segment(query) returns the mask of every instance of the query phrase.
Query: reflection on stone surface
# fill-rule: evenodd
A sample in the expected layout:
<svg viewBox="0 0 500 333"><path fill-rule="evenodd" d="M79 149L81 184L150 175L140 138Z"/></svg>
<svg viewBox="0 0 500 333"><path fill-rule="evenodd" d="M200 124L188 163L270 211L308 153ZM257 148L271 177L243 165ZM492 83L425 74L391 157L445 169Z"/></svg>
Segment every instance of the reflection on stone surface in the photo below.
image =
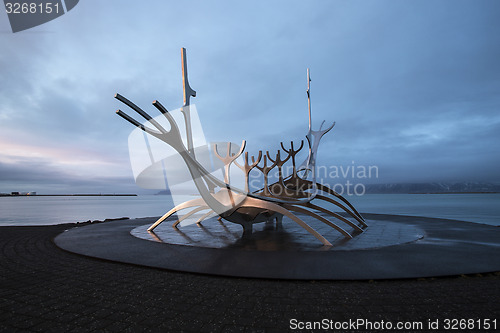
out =
<svg viewBox="0 0 500 333"><path fill-rule="evenodd" d="M172 244L210 248L219 248L267 251L287 251L360 250L383 247L412 242L422 238L424 234L423 230L414 226L379 220L369 220L367 225L374 226L351 239L347 239L331 228L315 219L301 215L300 217L328 239L333 246L323 246L316 241L314 237L301 227L285 217L281 226L274 223L260 223L253 225L253 234L243 236L243 230L240 225L224 221L220 221L215 218L205 220L202 225L194 224L183 226L177 229L165 224L151 232L147 231L148 225L143 225L132 230L131 234L136 237L147 240Z"/></svg>

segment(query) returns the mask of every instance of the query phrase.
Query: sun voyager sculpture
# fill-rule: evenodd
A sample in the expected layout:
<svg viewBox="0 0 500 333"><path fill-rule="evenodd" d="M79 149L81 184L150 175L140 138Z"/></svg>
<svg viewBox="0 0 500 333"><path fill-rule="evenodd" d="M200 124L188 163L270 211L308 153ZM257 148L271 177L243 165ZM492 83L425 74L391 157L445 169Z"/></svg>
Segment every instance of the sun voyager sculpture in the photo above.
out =
<svg viewBox="0 0 500 333"><path fill-rule="evenodd" d="M315 219L333 228L349 239L364 231L367 225L361 214L350 204L348 200L327 186L316 182L316 157L321 138L333 128L335 123L323 130L324 120L318 130L313 130L311 124L310 75L307 69L307 87L309 122L309 128L306 138L308 149L308 156L300 163L295 158L305 145L303 139L297 149L292 140L289 147L281 142L281 148L275 154L260 151L257 155L250 158L248 152L244 152L247 141L243 141L238 151L234 153L234 144L228 142L223 153L218 144L211 145L212 152L223 164L223 179L219 178L197 159L193 145L190 108L190 98L196 96L196 92L188 84L186 50L182 47L182 65L184 104L181 110L184 117L185 136L184 138L176 121L165 107L158 101L153 101L153 105L168 121L170 129L166 130L160 123L139 107L121 95L116 94L115 98L129 107L146 120L143 124L118 109L117 114L143 131L172 147L182 159L188 169L199 195L196 199L186 201L172 208L147 229L151 232L172 215L177 214L179 218L173 223L173 227L178 228L180 222L197 213L203 212L197 223L215 215L220 219L239 224L243 227L243 236L251 235L253 224L263 222L281 224L284 216L288 218L299 225L327 246L333 245L307 223L304 217ZM239 188L232 183L230 178L232 166L240 169L245 178L243 188ZM250 189L250 174L260 174L262 185L259 189ZM272 171L278 173L277 180L271 181L270 175ZM340 215L330 209L341 208L346 214ZM291 172L285 174L285 163L291 164ZM178 215L182 210L190 210L182 216Z"/></svg>

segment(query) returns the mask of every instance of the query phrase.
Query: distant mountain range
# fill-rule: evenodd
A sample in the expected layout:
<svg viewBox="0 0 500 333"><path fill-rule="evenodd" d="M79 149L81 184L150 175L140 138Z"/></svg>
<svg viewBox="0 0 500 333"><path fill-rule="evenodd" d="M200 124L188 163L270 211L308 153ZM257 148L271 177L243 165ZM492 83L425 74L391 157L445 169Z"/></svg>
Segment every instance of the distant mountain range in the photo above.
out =
<svg viewBox="0 0 500 333"><path fill-rule="evenodd" d="M386 194L395 193L393 194L402 193L500 193L500 184L490 183L464 182L459 182L455 183L404 183L382 184L366 184L366 193L381 194L388 193Z"/></svg>

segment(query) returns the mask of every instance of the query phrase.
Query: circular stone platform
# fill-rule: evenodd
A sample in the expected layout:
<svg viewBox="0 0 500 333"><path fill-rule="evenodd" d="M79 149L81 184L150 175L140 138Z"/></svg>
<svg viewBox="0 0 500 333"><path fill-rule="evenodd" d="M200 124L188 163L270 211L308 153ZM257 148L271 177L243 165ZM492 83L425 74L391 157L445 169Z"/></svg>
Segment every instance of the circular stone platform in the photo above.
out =
<svg viewBox="0 0 500 333"><path fill-rule="evenodd" d="M293 279L342 279L346 280L408 278L467 274L500 271L500 227L458 221L418 217L371 214L364 214L369 226L366 231L347 241L334 230L318 221L299 216L329 240L335 246L326 247L306 231L292 221L285 218L281 227L266 223L255 224L253 236L242 238L242 227L228 222L221 223L214 218L203 222L203 226L189 225L175 229L170 226L175 219L167 220L151 233L146 230L157 218L148 218L116 221L73 228L56 237L55 242L62 249L84 255L115 261L180 271L242 277Z"/></svg>
<svg viewBox="0 0 500 333"><path fill-rule="evenodd" d="M243 238L243 230L240 225L225 221L218 221L215 217L204 221L201 225L193 223L176 229L170 227L173 222L169 221L158 227L152 232L146 231L151 224L142 225L131 230L133 236L146 240L169 244L222 249L233 248L243 250L274 251L328 251L363 250L403 244L415 241L424 237L424 231L416 226L386 221L373 220L368 222L370 227L363 232L351 239L347 239L337 231L329 226L308 216L300 215L301 218L332 243L333 247L325 246L312 235L299 225L291 221L285 222L280 227L274 224L258 223L253 226L253 232L250 238ZM319 215L327 217L324 213Z"/></svg>

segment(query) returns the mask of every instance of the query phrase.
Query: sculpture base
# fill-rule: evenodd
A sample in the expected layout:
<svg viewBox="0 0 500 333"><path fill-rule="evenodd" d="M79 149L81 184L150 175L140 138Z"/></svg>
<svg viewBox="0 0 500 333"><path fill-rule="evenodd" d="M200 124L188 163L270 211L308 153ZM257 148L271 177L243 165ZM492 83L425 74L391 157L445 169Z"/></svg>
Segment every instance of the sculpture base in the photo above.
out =
<svg viewBox="0 0 500 333"><path fill-rule="evenodd" d="M189 272L242 277L293 279L339 279L348 280L410 278L455 275L500 271L500 259L497 254L500 247L500 228L492 226L451 220L391 215L364 214L369 226L365 232L348 241L337 235L335 239L319 230L334 246L325 248L311 235L290 220L284 218L281 230L274 225L257 224L251 237L240 238L242 231L241 226L226 222L222 225L217 220L205 221L202 228L194 225L173 229L171 225L175 219L167 221L155 230L156 235L148 233L146 229L156 218L148 218L110 222L74 228L57 236L55 241L58 246L66 250L84 255L115 261L159 268ZM306 221L317 230L322 227L313 221Z"/></svg>
<svg viewBox="0 0 500 333"><path fill-rule="evenodd" d="M331 227L311 217L300 215L302 219L332 243L332 247L323 245L311 234L294 222L286 218L282 224L261 222L253 225L253 230L251 234L244 233L242 226L237 224L215 218L208 219L199 224L194 223L176 228L171 227L173 222L167 221L156 228L153 232L147 231L149 225L145 225L134 228L130 233L134 236L146 240L170 244L209 248L267 251L326 251L363 250L407 243L423 238L424 230L412 225L383 221L371 220L368 228L350 240ZM353 232L348 226L347 230L351 233ZM319 215L327 217L324 213ZM193 220L198 220L195 216Z"/></svg>

